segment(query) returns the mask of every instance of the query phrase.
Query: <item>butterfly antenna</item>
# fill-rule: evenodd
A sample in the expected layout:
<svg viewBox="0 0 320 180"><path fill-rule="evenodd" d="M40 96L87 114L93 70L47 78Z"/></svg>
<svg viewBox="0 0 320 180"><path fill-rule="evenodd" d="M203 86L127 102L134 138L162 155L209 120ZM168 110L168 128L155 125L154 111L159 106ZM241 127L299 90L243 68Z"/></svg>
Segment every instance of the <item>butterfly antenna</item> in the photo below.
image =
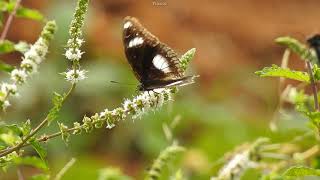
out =
<svg viewBox="0 0 320 180"><path fill-rule="evenodd" d="M136 85L134 84L123 83L111 80L110 83L119 84L117 85L126 86L132 86Z"/></svg>

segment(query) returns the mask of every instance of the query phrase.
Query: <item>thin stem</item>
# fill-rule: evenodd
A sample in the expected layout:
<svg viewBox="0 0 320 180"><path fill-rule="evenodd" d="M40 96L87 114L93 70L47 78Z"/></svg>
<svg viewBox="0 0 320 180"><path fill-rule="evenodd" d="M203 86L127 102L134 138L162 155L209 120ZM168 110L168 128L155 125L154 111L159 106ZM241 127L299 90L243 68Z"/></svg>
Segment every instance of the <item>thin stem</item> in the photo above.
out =
<svg viewBox="0 0 320 180"><path fill-rule="evenodd" d="M6 38L7 34L12 22L13 18L17 11L18 7L19 7L22 0L17 0L14 8L12 12L10 13L8 18L5 24L4 28L0 37L0 41L2 41Z"/></svg>
<svg viewBox="0 0 320 180"><path fill-rule="evenodd" d="M284 90L283 90L284 88L285 78L281 77L279 79L278 94L279 98L277 108L276 106L276 111L274 112L273 117L269 125L271 130L273 131L277 131L278 129L277 124L279 119L278 115L283 105L284 101L283 95L286 89ZM290 50L288 49L286 49L283 55L281 63L281 68L287 68L288 66L290 54Z"/></svg>
<svg viewBox="0 0 320 180"><path fill-rule="evenodd" d="M17 171L18 180L24 180L24 176L23 176L20 166L19 168L18 166Z"/></svg>
<svg viewBox="0 0 320 180"><path fill-rule="evenodd" d="M10 148L6 149L2 151L0 151L0 157L2 157L20 149L25 146L25 145L30 138L31 138L39 131L48 123L49 117L47 116L38 126L31 131L31 133L27 136L18 144L17 145ZM75 87L76 86L75 83L73 83L66 95L64 97L62 101L62 103L64 103L68 96L71 94Z"/></svg>
<svg viewBox="0 0 320 180"><path fill-rule="evenodd" d="M60 180L65 173L73 166L76 161L75 157L74 159L73 157L58 173L54 179L55 180Z"/></svg>
<svg viewBox="0 0 320 180"><path fill-rule="evenodd" d="M317 92L317 87L315 82L313 73L312 69L312 65L310 61L308 61L306 62L308 71L310 78L310 82L312 89L314 97L314 107L316 111L320 111L319 106L319 104Z"/></svg>

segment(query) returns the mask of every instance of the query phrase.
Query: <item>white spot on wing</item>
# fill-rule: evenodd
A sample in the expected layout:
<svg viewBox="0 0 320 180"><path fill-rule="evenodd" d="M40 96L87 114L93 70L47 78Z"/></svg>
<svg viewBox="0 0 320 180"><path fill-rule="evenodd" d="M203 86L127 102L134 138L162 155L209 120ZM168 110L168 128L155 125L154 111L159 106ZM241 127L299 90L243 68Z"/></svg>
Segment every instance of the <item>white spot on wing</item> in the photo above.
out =
<svg viewBox="0 0 320 180"><path fill-rule="evenodd" d="M132 27L132 23L129 21L127 21L124 25L124 29L126 29L130 27L131 25Z"/></svg>
<svg viewBox="0 0 320 180"><path fill-rule="evenodd" d="M136 46L141 45L144 41L142 37L135 37L134 39L130 40L128 47L130 48Z"/></svg>
<svg viewBox="0 0 320 180"><path fill-rule="evenodd" d="M164 72L165 73L171 72L170 68L169 67L169 63L168 65L167 59L162 56L158 54L158 55L155 56L152 61L153 65L158 69Z"/></svg>

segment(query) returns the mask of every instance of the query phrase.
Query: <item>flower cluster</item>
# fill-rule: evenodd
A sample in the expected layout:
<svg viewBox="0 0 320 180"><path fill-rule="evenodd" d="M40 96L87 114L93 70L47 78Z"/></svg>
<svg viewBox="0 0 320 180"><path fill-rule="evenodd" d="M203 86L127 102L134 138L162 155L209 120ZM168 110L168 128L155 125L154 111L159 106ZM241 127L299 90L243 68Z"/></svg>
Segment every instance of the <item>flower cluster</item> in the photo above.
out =
<svg viewBox="0 0 320 180"><path fill-rule="evenodd" d="M241 150L237 151L232 155L231 156L230 160L225 164L219 172L217 177L212 177L211 180L218 180L237 179L241 179L242 174L248 169L250 168L254 168L258 166L258 162L261 158L263 153L262 151L262 147L269 143L269 139L265 138L260 138L255 141L255 142L248 146L249 145L244 145L244 147L241 147Z"/></svg>
<svg viewBox="0 0 320 180"><path fill-rule="evenodd" d="M72 128L73 134L78 134L82 132L82 131L89 132L95 128L100 128L104 126L109 129L115 127L115 123L121 120L125 120L126 116L130 116L134 119L140 118L144 114L152 109L156 109L160 107L167 102L172 100L172 95L177 91L174 89L157 89L156 92L151 91L147 92L143 92L132 100L126 99L122 106L112 110L105 109L105 110L90 117L84 117L81 124L77 122L74 123L74 127ZM59 125L64 128L60 130L65 134L66 130L65 125Z"/></svg>
<svg viewBox="0 0 320 180"><path fill-rule="evenodd" d="M49 42L51 41L56 30L56 23L53 21L49 21L45 26L38 40L31 46L29 50L25 52L21 62L20 67L15 69L11 71L11 78L12 82L10 83L2 83L1 85L0 100L0 104L4 110L5 109L10 105L10 104L8 100L7 100L10 95L18 95L17 90L17 85L21 85L24 84L29 76L34 73L37 72L39 64L44 60L46 54L47 54Z"/></svg>
<svg viewBox="0 0 320 180"><path fill-rule="evenodd" d="M66 58L71 61L73 65L72 69L67 71L67 72L62 73L65 77L66 80L74 84L81 80L85 79L85 73L88 72L84 70L80 70L80 66L79 62L84 52L81 51L80 48L84 42L82 38L82 34L81 29L84 23L84 17L88 7L88 0L79 0L78 3L74 16L69 29L70 38L67 43L67 48L65 54Z"/></svg>

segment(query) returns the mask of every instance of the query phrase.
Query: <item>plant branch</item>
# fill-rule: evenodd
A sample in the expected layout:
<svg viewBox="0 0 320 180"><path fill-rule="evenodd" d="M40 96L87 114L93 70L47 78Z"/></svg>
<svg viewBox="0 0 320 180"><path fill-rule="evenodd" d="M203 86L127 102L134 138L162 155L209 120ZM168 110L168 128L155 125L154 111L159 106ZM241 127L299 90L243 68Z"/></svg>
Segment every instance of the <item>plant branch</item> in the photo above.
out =
<svg viewBox="0 0 320 180"><path fill-rule="evenodd" d="M17 151L26 145L27 141L40 131L48 122L49 121L49 117L47 115L46 117L37 127L32 130L30 134L25 137L20 143L15 146L9 148L2 151L0 151L0 157L2 157L11 153L15 151ZM70 94L71 94L75 87L76 86L75 83L73 83L70 88L68 92L64 97L62 101L62 103L65 102L65 101ZM58 136L62 133L55 135L54 137Z"/></svg>
<svg viewBox="0 0 320 180"><path fill-rule="evenodd" d="M14 8L12 12L10 13L8 18L5 24L4 28L0 37L0 41L2 41L6 38L7 34L12 22L13 18L17 11L17 10L19 7L22 0L17 0Z"/></svg>
<svg viewBox="0 0 320 180"><path fill-rule="evenodd" d="M312 69L312 65L310 61L307 61L306 63L308 71L310 78L310 82L312 89L314 97L314 107L316 111L320 111L319 106L318 96L317 93L317 88L314 77Z"/></svg>

